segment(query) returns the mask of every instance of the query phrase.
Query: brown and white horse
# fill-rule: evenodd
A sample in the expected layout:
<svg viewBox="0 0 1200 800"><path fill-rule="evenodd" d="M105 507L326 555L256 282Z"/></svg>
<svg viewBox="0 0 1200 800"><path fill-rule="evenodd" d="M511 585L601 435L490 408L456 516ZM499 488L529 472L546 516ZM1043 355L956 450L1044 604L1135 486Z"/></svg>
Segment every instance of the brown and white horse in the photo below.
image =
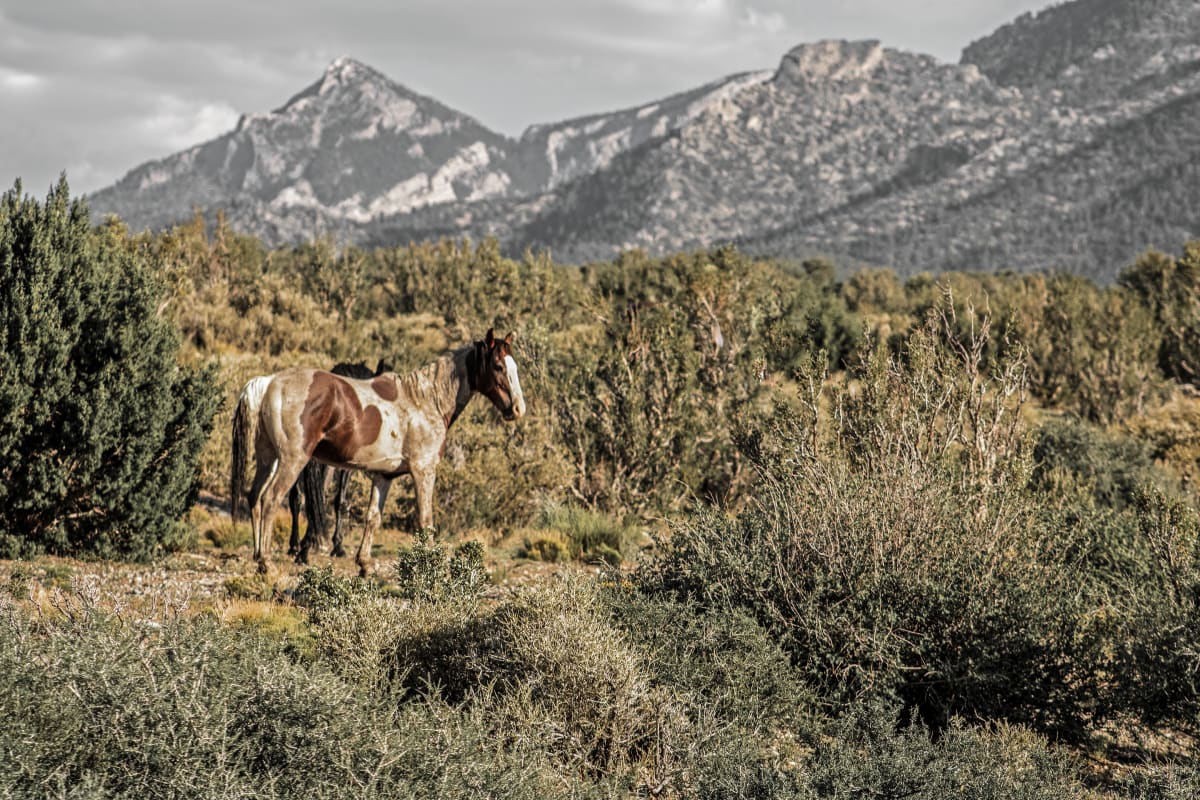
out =
<svg viewBox="0 0 1200 800"><path fill-rule="evenodd" d="M280 503L310 459L339 468L365 471L373 481L371 501L356 561L364 578L371 570L371 544L392 481L402 474L414 476L419 526L431 527L435 472L445 448L448 429L477 392L488 398L507 422L524 415L526 408L512 351L512 334L500 341L489 329L484 339L462 347L405 376L388 373L370 379L354 380L316 369L291 369L274 374L264 393L255 444L256 471L250 494L255 559L261 572L269 570L272 522Z"/></svg>

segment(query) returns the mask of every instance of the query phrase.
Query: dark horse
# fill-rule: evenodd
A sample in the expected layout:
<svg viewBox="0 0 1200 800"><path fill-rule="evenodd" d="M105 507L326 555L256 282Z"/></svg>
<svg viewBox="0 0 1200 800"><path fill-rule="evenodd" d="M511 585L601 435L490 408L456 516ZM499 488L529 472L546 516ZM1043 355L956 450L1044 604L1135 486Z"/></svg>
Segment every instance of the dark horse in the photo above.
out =
<svg viewBox="0 0 1200 800"><path fill-rule="evenodd" d="M311 459L338 468L366 471L372 482L372 493L362 540L355 558L364 577L371 569L371 545L392 480L405 473L414 476L419 526L432 527L432 503L436 469L444 450L448 430L476 393L484 394L509 422L526 413L510 336L499 341L489 329L484 339L464 346L409 374L388 373L369 379L344 378L322 370L290 369L273 375L264 390L255 440L256 470L250 494L255 558L262 572L269 571L272 521L280 502Z"/></svg>
<svg viewBox="0 0 1200 800"><path fill-rule="evenodd" d="M320 546L326 535L326 487L328 467L314 460L308 464L288 493L288 504L292 521L288 554L296 557L297 563L307 563L310 548ZM244 467L250 445L255 438L263 395L272 375L252 378L241 391L233 417L231 477L231 517L234 522L239 520L242 501L246 499L244 479ZM349 471L335 470L334 527L331 556L344 556L342 529L349 478ZM338 363L331 370L332 374L355 378L372 378L392 369L382 358L373 372L363 363ZM303 541L299 540L299 518L302 507L308 524Z"/></svg>

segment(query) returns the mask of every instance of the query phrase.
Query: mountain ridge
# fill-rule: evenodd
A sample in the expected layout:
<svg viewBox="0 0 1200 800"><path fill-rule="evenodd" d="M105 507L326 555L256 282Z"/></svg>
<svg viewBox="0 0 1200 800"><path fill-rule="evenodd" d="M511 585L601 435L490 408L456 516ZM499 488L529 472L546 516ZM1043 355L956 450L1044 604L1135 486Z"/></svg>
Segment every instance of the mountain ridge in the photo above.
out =
<svg viewBox="0 0 1200 800"><path fill-rule="evenodd" d="M271 113L244 116L232 132L164 159L142 165L90 199L97 216L115 211L136 227L161 227L193 213L224 208L233 225L277 245L327 233L344 241L389 246L432 237L496 237L507 250L547 249L566 262L604 259L633 246L656 252L733 242L762 254L793 258L826 253L847 263L894 266L902 275L926 269L1066 269L1106 280L1149 245L1173 250L1200 231L1200 204L1185 182L1200 158L1200 112L1200 4L1187 0L1076 0L1022 17L967 45L958 64L887 47L878 40L805 42L784 53L775 69L729 75L655 102L528 127L516 138L492 132L472 117L406 88L348 56L336 59L319 79Z"/></svg>

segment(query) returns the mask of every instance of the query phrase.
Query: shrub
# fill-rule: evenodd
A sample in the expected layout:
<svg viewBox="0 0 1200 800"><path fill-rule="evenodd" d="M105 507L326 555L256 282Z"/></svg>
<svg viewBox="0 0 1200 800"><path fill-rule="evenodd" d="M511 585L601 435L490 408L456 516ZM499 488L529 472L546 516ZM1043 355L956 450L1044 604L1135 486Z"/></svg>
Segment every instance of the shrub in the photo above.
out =
<svg viewBox="0 0 1200 800"><path fill-rule="evenodd" d="M231 598L250 600L270 600L275 596L276 588L273 582L268 576L256 574L249 576L236 576L228 578L224 581L223 586L225 593Z"/></svg>
<svg viewBox="0 0 1200 800"><path fill-rule="evenodd" d="M773 635L743 611L704 610L688 603L647 595L632 589L615 586L606 595L615 625L644 656L646 666L656 684L667 686L676 696L691 697L695 706L722 721L723 736L751 735L761 741L777 736L779 732L806 727L816 713L819 701L791 666L788 654Z"/></svg>
<svg viewBox="0 0 1200 800"><path fill-rule="evenodd" d="M562 533L556 530L542 530L525 536L520 553L524 557L552 563L558 563L567 561L571 559L571 550L566 538Z"/></svg>
<svg viewBox="0 0 1200 800"><path fill-rule="evenodd" d="M1035 464L1031 477L1031 488L1058 495L1077 485L1101 506L1117 510L1129 507L1143 487L1164 483L1165 476L1153 469L1148 447L1136 439L1106 433L1101 429L1085 422L1066 418L1048 420L1038 431L1032 453Z"/></svg>
<svg viewBox="0 0 1200 800"><path fill-rule="evenodd" d="M410 694L432 689L453 702L469 701L490 709L499 737L546 743L559 758L586 774L601 775L621 770L647 748L662 709L658 709L641 657L607 621L592 588L570 581L542 591L523 591L488 612L448 603L421 604L402 621L393 642L391 674L398 690Z"/></svg>
<svg viewBox="0 0 1200 800"><path fill-rule="evenodd" d="M986 800L1081 800L1091 796L1075 777L1068 762L1037 737L1018 727L1000 725L990 729L969 729L957 724L950 726L936 743L921 726L902 725L896 711L879 705L859 707L836 722L816 741L807 779L816 798L841 798L849 796L898 797L937 800L950 797Z"/></svg>
<svg viewBox="0 0 1200 800"><path fill-rule="evenodd" d="M1160 335L1152 342L1157 345L1158 364L1163 374L1178 381L1195 385L1200 381L1200 316L1197 312L1195 301L1196 292L1200 287L1200 241L1191 241L1185 244L1182 254L1177 258L1153 251L1147 252L1118 276L1118 283L1132 292L1151 311Z"/></svg>
<svg viewBox="0 0 1200 800"><path fill-rule="evenodd" d="M293 595L294 603L307 609L314 619L320 619L324 613L350 605L355 599L375 593L374 586L363 581L335 575L331 565L322 568L312 567L306 569L301 573Z"/></svg>
<svg viewBox="0 0 1200 800"><path fill-rule="evenodd" d="M1025 374L1018 360L986 377L981 370L987 324L975 327L975 339L960 340L949 316L938 314L912 335L898 358L876 348L858 371L859 385L823 396L820 378L801 382L813 390L793 414L775 414L768 428L748 433L743 446L764 472L747 509L732 517L717 510L703 511L676 525L665 550L640 578L647 590L694 598L711 609L744 609L782 640L801 676L829 703L841 705L866 695L898 699L938 731L955 715L1018 721L1063 734L1078 735L1092 713L1098 644L1080 625L1090 606L1071 589L1058 528L1023 499L1030 470L1017 410Z"/></svg>
<svg viewBox="0 0 1200 800"><path fill-rule="evenodd" d="M403 597L427 602L448 599L471 599L479 595L487 581L487 574L484 565L484 549L482 544L473 540L462 543L451 552L446 546L434 544L430 530L420 530L416 535L415 543L399 552L395 569L399 594Z"/></svg>
<svg viewBox="0 0 1200 800"><path fill-rule="evenodd" d="M41 552L146 558L173 544L184 533L177 522L196 497L196 458L209 433L220 392L213 369L195 370L179 366L179 334L157 312L164 291L143 256L117 223L92 231L85 203L71 200L64 179L41 205L20 196L20 184L0 198L0 318L0 398L0 554L11 556Z"/></svg>
<svg viewBox="0 0 1200 800"><path fill-rule="evenodd" d="M642 537L636 526L618 522L607 515L574 506L552 504L543 508L538 520L540 531L532 537L527 537L523 553L528 557L549 561L572 559L600 561L618 567L623 560L632 557Z"/></svg>
<svg viewBox="0 0 1200 800"><path fill-rule="evenodd" d="M6 754L6 769L0 772L0 794L7 796L61 796L225 798L498 797L527 799L578 795L577 782L554 774L546 750L516 742L498 745L482 715L433 700L412 702L401 708L339 678L320 662L298 663L287 656L284 645L248 629L223 627L204 620L167 622L160 630L130 626L89 613L68 620L32 624L9 615L0 616L0 694L5 706L5 724L0 727L0 750Z"/></svg>
<svg viewBox="0 0 1200 800"><path fill-rule="evenodd" d="M1122 796L1131 800L1190 800L1200 795L1200 772L1194 767L1181 766L1177 767L1158 766L1144 772L1137 772L1129 776L1121 785Z"/></svg>

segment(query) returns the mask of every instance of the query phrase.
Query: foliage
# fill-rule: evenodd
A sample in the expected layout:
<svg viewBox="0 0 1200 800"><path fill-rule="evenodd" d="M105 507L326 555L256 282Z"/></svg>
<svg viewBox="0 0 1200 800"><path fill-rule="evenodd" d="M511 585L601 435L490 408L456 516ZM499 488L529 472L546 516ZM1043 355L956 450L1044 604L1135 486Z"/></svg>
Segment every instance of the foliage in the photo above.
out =
<svg viewBox="0 0 1200 800"><path fill-rule="evenodd" d="M1008 719L1063 733L1078 733L1090 713L1095 678L1087 672L1096 644L1080 633L1079 618L1087 610L1064 584L1068 567L1032 505L1019 502L1029 468L1014 402L1020 401L1025 372L1017 360L992 379L980 373L987 320L980 322L974 339L959 339L948 311L935 316L909 340L902 358L887 358L878 347L864 362L856 391L837 390L827 403L814 394L795 416L777 412L768 431L750 431L743 445L764 471L750 507L733 518L711 509L676 526L667 550L643 579L649 588L698 599L711 608L743 608L782 638L797 669L826 702L841 704L863 696L899 699L938 731L955 715Z"/></svg>
<svg viewBox="0 0 1200 800"><path fill-rule="evenodd" d="M1119 288L1097 289L1077 278L1059 276L1049 285L1050 293L1043 322L1048 347L1044 361L1040 365L1040 393L1046 402L1070 410L1091 421L1106 424L1144 410L1146 403L1158 397L1160 380L1157 362L1157 338L1153 317L1131 292Z"/></svg>
<svg viewBox="0 0 1200 800"><path fill-rule="evenodd" d="M372 594L374 588L369 584L336 575L331 565L322 568L312 567L306 569L301 573L293 594L293 599L296 604L308 610L311 617L318 620L325 614L332 610L346 607L358 598Z"/></svg>
<svg viewBox="0 0 1200 800"><path fill-rule="evenodd" d="M159 315L162 289L140 251L117 223L92 231L85 203L71 200L64 179L41 205L20 195L20 185L0 199L0 293L7 299L0 311L0 478L0 550L10 556L41 551L146 558L174 544L182 535L177 522L197 496L195 458L209 435L219 393L215 370L185 368L178 363L179 339L171 324Z"/></svg>
<svg viewBox="0 0 1200 800"><path fill-rule="evenodd" d="M992 730L968 728L959 724L951 725L935 743L919 726L903 726L895 711L881 705L860 706L834 724L816 745L810 779L816 798L841 798L854 796L921 798L932 800L949 797L1024 800L1056 800L1089 797L1083 786L1074 778L1068 762L1037 737L1018 727L1002 725Z"/></svg>
<svg viewBox="0 0 1200 800"><path fill-rule="evenodd" d="M1180 257L1175 259L1154 250L1146 253L1118 276L1118 283L1133 292L1152 313L1158 330L1158 364L1165 375L1181 382L1200 385L1200 307L1195 300L1200 289L1200 240L1186 243Z"/></svg>
<svg viewBox="0 0 1200 800"><path fill-rule="evenodd" d="M0 620L0 692L6 716L0 739L7 766L0 778L0 794L19 796L61 795L119 797L171 796L192 798L281 797L345 798L414 796L539 798L553 795L555 788L543 754L520 746L499 747L486 735L485 720L435 701L412 703L399 710L337 678L325 665L297 663L288 657L280 643L247 630L201 621L171 622L158 631L130 626L89 613L75 619L33 625L8 616Z"/></svg>
<svg viewBox="0 0 1200 800"><path fill-rule="evenodd" d="M1035 464L1031 477L1031 488L1050 494L1062 494L1077 486L1082 488L1098 505L1117 510L1129 507L1142 489L1165 481L1165 476L1153 468L1148 445L1134 438L1107 433L1093 425L1069 418L1050 419L1039 428L1032 453Z"/></svg>
<svg viewBox="0 0 1200 800"><path fill-rule="evenodd" d="M527 556L548 561L575 559L602 561L614 566L633 556L642 537L636 526L622 523L600 513L569 505L548 505L541 510L536 536L527 537L524 551Z"/></svg>
<svg viewBox="0 0 1200 800"><path fill-rule="evenodd" d="M432 531L422 530L417 532L413 546L400 550L395 569L400 596L425 602L449 599L465 600L477 597L484 587L487 577L483 562L484 550L482 543L472 540L464 542L451 552L447 546L434 544Z"/></svg>

